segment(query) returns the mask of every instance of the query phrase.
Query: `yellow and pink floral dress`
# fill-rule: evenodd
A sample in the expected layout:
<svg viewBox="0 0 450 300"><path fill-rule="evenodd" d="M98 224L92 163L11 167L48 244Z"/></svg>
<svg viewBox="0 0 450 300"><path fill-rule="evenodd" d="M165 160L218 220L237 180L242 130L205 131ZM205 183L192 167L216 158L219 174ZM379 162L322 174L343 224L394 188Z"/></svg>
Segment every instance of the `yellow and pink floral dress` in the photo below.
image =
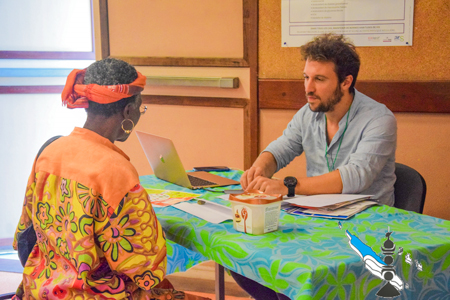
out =
<svg viewBox="0 0 450 300"><path fill-rule="evenodd" d="M18 288L16 297L20 299L184 299L184 293L175 291L155 288L164 278L166 269L166 254L165 237L146 192L140 184L138 174L130 162L128 156L107 139L87 129L77 128L68 136L62 137L48 146L35 163L28 181L22 214L15 234L14 249L17 244L16 235L33 223L37 236L37 242L25 265L22 284Z"/></svg>

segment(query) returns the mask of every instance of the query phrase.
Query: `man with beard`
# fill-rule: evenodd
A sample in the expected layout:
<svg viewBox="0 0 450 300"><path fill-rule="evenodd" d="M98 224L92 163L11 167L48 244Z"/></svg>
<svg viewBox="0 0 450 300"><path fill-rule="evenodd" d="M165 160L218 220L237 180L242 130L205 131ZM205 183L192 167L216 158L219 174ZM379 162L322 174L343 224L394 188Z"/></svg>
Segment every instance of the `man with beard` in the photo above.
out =
<svg viewBox="0 0 450 300"><path fill-rule="evenodd" d="M251 168L246 171L241 178L241 184L244 189L255 189L270 193L279 193L290 196L296 194L307 195L332 193L359 194L369 194L380 203L392 206L394 202L395 164L395 156L397 133L396 119L391 111L383 105L354 89L360 65L360 60L353 44L341 35L326 34L317 37L300 48L305 61L304 78L306 96L308 103L298 111L280 137L271 143L260 155ZM304 152L306 156L307 166L307 178L287 177L283 180L272 179L272 175Z"/></svg>
<svg viewBox="0 0 450 300"><path fill-rule="evenodd" d="M250 168L241 176L241 186L247 190L255 189L268 193L292 196L296 194L307 195L332 193L369 194L381 204L394 205L395 156L397 133L396 119L391 111L383 105L357 91L354 87L360 67L360 60L354 46L341 35L325 34L302 46L301 51L305 63L304 72L304 83L308 103L298 111L280 137L274 141L263 151ZM276 292L250 279L231 271L234 280L255 299L289 299L284 295ZM307 177L299 179L289 176L282 180L272 179L272 175L304 152L306 156L307 166Z"/></svg>

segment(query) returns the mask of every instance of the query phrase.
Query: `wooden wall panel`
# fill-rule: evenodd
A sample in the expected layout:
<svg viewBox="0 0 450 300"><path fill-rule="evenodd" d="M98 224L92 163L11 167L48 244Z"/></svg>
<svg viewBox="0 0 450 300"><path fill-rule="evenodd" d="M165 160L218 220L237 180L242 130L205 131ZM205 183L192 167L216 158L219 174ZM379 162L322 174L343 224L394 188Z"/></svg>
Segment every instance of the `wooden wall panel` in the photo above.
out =
<svg viewBox="0 0 450 300"><path fill-rule="evenodd" d="M359 91L384 104L393 112L411 112L434 113L450 113L450 81L444 81L402 82L396 81L358 81L355 86ZM263 79L259 81L259 107L273 109L292 109L297 110L306 104L304 85L302 80Z"/></svg>
<svg viewBox="0 0 450 300"><path fill-rule="evenodd" d="M97 56L100 52L102 58L109 56L119 58L137 66L190 67L190 68L207 67L231 67L248 68L250 72L249 96L244 99L235 99L225 98L218 101L216 97L202 98L190 97L186 95L172 96L157 95L144 97L144 103L162 103L187 106L200 106L239 107L243 108L244 154L244 167L249 168L258 155L258 134L259 130L258 121L257 77L258 73L258 0L236 0L220 3L212 7L211 1L203 0L197 0L190 4L189 9L195 13L206 9L202 18L188 20L190 25L199 23L211 30L215 29L212 24L219 20L225 28L237 26L243 33L233 34L229 39L217 33L218 39L225 39L226 47L234 47L238 38L238 55L223 55L219 58L212 55L202 55L200 51L186 54L184 47L196 47L201 50L206 49L213 42L204 40L184 46L182 41L177 41L174 46L166 49L168 51L150 51L149 42L154 46L174 37L170 35L162 36L160 40L152 38L152 32L160 34L169 28L147 27L148 31L144 30L149 23L147 19L156 14L161 14L167 8L169 12L180 13L181 9L187 5L185 1L178 0L167 3L160 1L150 4L143 0L127 1L125 5L116 1L99 0L97 8L98 20L96 24L100 28L95 32L101 40L101 49L97 49ZM217 12L217 7L228 6L238 3L240 8L220 12L220 19L215 19L209 23L204 21L211 18L209 12ZM201 30L190 34L182 34L183 38L187 37L193 39L201 37ZM151 5L164 5L163 9L147 10ZM178 33L183 30L182 26L175 27ZM143 26L136 29L136 24Z"/></svg>

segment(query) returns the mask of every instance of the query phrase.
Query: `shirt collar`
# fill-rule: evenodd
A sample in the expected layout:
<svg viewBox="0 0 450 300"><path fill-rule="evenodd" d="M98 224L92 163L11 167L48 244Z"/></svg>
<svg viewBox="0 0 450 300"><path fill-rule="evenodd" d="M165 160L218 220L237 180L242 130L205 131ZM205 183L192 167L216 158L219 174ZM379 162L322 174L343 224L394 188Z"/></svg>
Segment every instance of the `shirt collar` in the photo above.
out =
<svg viewBox="0 0 450 300"><path fill-rule="evenodd" d="M354 90L354 96L351 107L349 118L349 122L354 118L361 105L361 93L355 89ZM343 117L342 119L344 119Z"/></svg>
<svg viewBox="0 0 450 300"><path fill-rule="evenodd" d="M77 137L97 143L101 144L115 151L124 157L130 162L130 158L119 148L115 145L108 139L96 133L95 132L85 128L75 127L71 134L69 135L76 137Z"/></svg>

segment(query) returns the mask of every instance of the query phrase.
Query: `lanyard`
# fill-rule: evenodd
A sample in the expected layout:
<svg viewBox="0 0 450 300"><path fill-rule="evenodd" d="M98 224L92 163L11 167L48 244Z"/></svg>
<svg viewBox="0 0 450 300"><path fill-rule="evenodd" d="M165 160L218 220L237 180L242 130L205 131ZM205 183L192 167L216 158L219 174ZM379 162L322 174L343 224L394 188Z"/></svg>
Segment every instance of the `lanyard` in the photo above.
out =
<svg viewBox="0 0 450 300"><path fill-rule="evenodd" d="M338 147L335 157L334 162L332 159L332 168L330 168L330 166L327 155L328 149L328 142L326 141L325 157L327 161L327 165L329 172L333 171L335 167L335 164L339 151L340 150L343 139L348 126L348 122L351 106L350 104L350 106L347 115L346 124L343 132L340 138L339 146ZM327 131L327 118L325 113L326 129Z"/></svg>

